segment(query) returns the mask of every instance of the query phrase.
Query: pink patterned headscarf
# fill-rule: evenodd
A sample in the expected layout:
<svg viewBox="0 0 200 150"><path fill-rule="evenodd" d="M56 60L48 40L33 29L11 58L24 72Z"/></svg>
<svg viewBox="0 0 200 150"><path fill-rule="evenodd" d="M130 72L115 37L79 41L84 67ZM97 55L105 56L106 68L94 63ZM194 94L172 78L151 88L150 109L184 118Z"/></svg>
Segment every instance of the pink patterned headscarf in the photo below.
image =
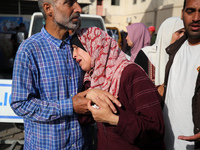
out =
<svg viewBox="0 0 200 150"><path fill-rule="evenodd" d="M142 23L134 23L126 27L127 29L128 35L133 44L133 47L131 49L131 56L130 61L134 62L135 59L138 53L142 48L146 46L150 46L151 38L151 36L146 26Z"/></svg>
<svg viewBox="0 0 200 150"><path fill-rule="evenodd" d="M115 96L119 95L118 94L121 75L124 68L129 64L131 64L131 62L127 60L125 55L124 52L119 49L118 44L114 39L109 36L106 32L96 27L89 27L91 28L86 28L81 30L77 32L78 37L84 47L91 57L91 66L93 69L85 74L84 81L91 81L91 88L98 88L109 92Z"/></svg>

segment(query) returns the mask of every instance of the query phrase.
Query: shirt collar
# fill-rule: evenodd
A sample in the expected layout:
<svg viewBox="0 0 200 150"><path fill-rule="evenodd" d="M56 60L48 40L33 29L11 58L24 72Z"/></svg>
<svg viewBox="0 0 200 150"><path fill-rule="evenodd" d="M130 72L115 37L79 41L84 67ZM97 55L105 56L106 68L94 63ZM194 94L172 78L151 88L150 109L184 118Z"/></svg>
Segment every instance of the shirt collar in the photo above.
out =
<svg viewBox="0 0 200 150"><path fill-rule="evenodd" d="M70 42L71 36L68 36L65 40L61 40L54 37L46 31L47 30L43 27L41 31L42 35L49 41L55 45L57 47L61 48L64 43L70 45Z"/></svg>

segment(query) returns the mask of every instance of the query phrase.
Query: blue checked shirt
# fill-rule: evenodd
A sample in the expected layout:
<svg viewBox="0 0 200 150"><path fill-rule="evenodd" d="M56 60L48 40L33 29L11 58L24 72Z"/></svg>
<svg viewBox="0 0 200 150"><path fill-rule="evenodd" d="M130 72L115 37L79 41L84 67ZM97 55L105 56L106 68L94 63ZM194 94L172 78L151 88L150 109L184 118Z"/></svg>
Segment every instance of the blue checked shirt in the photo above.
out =
<svg viewBox="0 0 200 150"><path fill-rule="evenodd" d="M41 32L34 35L21 44L16 55L13 71L12 98L11 106L16 114L23 117L25 129L25 140L24 149L31 150L61 150L69 149L78 150L82 148L84 142L80 126L77 119L77 115L73 110L72 97L80 91L83 81L83 73L77 63L72 57L70 42L70 35L66 40L62 41L53 37L43 27Z"/></svg>

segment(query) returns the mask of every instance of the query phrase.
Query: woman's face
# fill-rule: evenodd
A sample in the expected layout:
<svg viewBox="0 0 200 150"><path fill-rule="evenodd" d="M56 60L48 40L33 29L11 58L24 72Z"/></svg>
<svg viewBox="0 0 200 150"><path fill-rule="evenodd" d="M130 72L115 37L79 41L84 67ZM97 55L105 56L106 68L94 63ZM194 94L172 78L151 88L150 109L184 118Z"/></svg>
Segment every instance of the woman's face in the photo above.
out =
<svg viewBox="0 0 200 150"><path fill-rule="evenodd" d="M174 43L174 42L183 36L185 31L185 28L183 28L177 31L172 34L172 38L170 44Z"/></svg>
<svg viewBox="0 0 200 150"><path fill-rule="evenodd" d="M74 45L72 45L73 49L73 58L77 60L76 61L82 69L82 70L87 71L89 71L91 68L91 58L89 54L89 53L78 47Z"/></svg>
<svg viewBox="0 0 200 150"><path fill-rule="evenodd" d="M127 36L126 38L128 46L133 47L133 44L128 35Z"/></svg>

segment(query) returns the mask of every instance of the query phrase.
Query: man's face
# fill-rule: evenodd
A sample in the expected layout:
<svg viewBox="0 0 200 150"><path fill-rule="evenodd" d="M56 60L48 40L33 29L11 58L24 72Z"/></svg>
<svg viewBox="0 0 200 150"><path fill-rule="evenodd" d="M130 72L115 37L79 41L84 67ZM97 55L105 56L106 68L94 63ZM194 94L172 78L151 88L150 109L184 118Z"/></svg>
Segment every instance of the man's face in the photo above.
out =
<svg viewBox="0 0 200 150"><path fill-rule="evenodd" d="M193 40L197 40L199 39L200 41L200 0L188 0L186 1L186 5L185 9L182 10L182 17L187 34L188 32L189 39Z"/></svg>
<svg viewBox="0 0 200 150"><path fill-rule="evenodd" d="M81 22L80 18L80 14L82 11L82 10L78 3L77 4L77 0L57 0L57 1L53 7L54 7L54 21L60 26L65 29L70 30L75 30L80 27Z"/></svg>

